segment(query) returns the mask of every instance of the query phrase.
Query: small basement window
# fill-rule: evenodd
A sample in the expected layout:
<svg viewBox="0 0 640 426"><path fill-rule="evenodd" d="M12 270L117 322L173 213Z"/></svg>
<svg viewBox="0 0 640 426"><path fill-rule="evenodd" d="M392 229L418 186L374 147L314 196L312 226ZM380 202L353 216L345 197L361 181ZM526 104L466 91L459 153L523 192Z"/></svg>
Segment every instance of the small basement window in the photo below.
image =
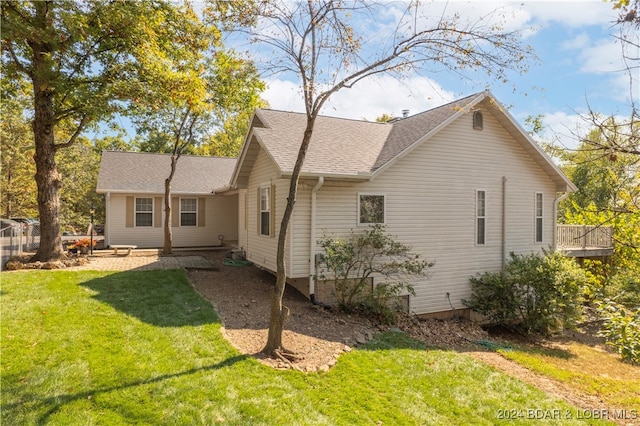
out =
<svg viewBox="0 0 640 426"><path fill-rule="evenodd" d="M484 129L483 128L483 117L481 112L479 111L474 111L473 114L473 129L480 130Z"/></svg>

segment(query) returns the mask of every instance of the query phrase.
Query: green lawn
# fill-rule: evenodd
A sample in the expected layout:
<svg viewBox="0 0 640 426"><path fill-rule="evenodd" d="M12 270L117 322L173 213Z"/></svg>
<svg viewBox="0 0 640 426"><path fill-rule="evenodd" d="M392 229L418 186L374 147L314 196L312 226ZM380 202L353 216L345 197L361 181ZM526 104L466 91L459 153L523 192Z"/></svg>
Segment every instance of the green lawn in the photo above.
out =
<svg viewBox="0 0 640 426"><path fill-rule="evenodd" d="M518 345L511 351L500 351L503 356L531 370L570 385L581 392L595 396L611 407L624 413L629 417L636 417L640 416L640 368L623 362L618 356L584 344L573 342L565 349L546 349L535 346Z"/></svg>
<svg viewBox="0 0 640 426"><path fill-rule="evenodd" d="M222 338L219 321L212 307L193 290L182 271L159 271L114 273L94 272L40 271L1 273L1 424L6 425L55 424L64 425L175 424L285 425L324 424L329 425L376 424L396 425L433 424L532 424L530 417L552 417L542 424L584 424L566 416L577 410L460 353L426 349L422 344L399 333L386 333L363 347L342 356L331 372L307 374L294 371L276 371L240 354Z"/></svg>

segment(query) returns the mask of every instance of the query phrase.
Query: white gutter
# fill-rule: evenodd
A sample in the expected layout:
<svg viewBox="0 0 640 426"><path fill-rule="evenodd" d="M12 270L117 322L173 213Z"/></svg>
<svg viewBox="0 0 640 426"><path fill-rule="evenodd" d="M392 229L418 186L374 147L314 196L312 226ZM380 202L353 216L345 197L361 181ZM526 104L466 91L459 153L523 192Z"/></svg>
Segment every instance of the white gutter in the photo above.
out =
<svg viewBox="0 0 640 426"><path fill-rule="evenodd" d="M553 241L552 243L553 251L557 251L557 246L558 212L558 204L567 197L570 193L566 192L560 196L554 199L553 206L554 227L553 230Z"/></svg>
<svg viewBox="0 0 640 426"><path fill-rule="evenodd" d="M316 264L315 254L316 238L316 203L317 193L324 184L324 177L320 176L316 185L311 189L311 207L310 230L310 252L309 265L310 269L309 276L309 296L311 301L315 303L315 286Z"/></svg>

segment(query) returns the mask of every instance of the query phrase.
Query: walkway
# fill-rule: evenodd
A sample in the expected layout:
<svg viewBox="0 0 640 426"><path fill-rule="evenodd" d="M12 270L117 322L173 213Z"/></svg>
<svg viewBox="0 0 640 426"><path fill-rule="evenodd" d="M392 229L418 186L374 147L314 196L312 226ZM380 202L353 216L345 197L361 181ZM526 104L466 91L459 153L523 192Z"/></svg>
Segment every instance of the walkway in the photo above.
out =
<svg viewBox="0 0 640 426"><path fill-rule="evenodd" d="M188 268L205 269L212 269L215 267L212 261L202 255L191 253L175 253L175 255L169 256L159 255L157 250L134 250L133 255L125 256L119 255L115 257L110 249L108 252L99 252L89 256L90 262L86 265L69 268L71 270L89 270L112 271L137 270L143 271L152 270L159 270Z"/></svg>

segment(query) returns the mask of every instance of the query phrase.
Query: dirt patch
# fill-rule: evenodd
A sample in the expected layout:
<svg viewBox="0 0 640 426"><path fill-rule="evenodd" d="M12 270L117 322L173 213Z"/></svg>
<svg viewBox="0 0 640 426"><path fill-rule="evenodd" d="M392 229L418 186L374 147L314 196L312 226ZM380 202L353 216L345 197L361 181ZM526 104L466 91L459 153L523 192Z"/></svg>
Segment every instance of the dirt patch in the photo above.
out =
<svg viewBox="0 0 640 426"><path fill-rule="evenodd" d="M275 284L274 275L251 266L228 266L223 264L224 253L214 252L208 256L216 267L211 270L188 270L188 277L198 291L213 304L221 318L224 336L242 353L254 356L264 363L277 368L290 368L306 371L327 370L335 364L338 356L345 351L350 351L353 346L371 339L380 329L368 320L330 311L314 305L297 291L287 286L282 303L290 309L290 315L283 334L283 344L287 350L294 352L300 357L300 361L288 362L264 357L260 352L266 344L269 319L269 303L271 290Z"/></svg>

